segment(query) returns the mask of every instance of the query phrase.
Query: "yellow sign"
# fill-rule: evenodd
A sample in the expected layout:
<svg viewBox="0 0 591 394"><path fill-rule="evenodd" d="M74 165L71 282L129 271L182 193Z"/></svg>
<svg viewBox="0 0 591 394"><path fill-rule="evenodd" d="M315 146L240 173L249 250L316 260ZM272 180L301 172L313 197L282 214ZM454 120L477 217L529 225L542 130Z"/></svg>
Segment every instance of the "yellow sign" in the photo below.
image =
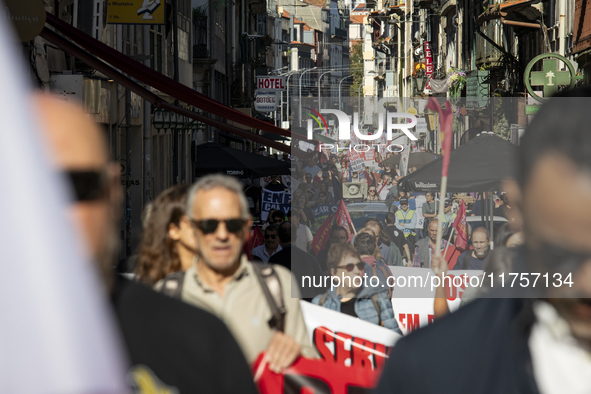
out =
<svg viewBox="0 0 591 394"><path fill-rule="evenodd" d="M109 0L107 3L107 24L165 24L165 0Z"/></svg>

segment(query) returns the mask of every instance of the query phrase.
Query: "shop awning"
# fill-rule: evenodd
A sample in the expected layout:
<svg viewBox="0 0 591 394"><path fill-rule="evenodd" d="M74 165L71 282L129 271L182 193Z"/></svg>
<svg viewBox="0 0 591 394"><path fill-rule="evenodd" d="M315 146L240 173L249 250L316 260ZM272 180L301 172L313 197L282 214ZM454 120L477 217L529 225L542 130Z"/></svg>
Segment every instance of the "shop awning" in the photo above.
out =
<svg viewBox="0 0 591 394"><path fill-rule="evenodd" d="M126 74L179 100L210 113L242 125L285 137L291 137L291 132L268 123L249 116L213 100L206 96L161 74L113 49L47 12L47 23L68 38L80 46L75 45L49 29L45 28L41 35L45 39L100 71L155 105L200 121L241 137L249 139L285 152L290 152L291 148L286 145L246 131L237 127L203 116L168 103L121 73L113 68L116 67Z"/></svg>

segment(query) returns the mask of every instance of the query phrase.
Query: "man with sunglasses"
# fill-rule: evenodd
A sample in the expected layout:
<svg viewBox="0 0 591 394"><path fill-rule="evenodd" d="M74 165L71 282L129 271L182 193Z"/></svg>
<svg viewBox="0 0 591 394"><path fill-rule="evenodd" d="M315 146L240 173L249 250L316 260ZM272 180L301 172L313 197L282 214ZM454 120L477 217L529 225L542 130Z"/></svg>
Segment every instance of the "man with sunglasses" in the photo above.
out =
<svg viewBox="0 0 591 394"><path fill-rule="evenodd" d="M280 209L278 210L276 210L271 214L270 223L273 224L279 225L285 221L285 216L282 210Z"/></svg>
<svg viewBox="0 0 591 394"><path fill-rule="evenodd" d="M380 199L378 195L377 194L376 186L370 186L368 190L367 200L370 201L379 201Z"/></svg>
<svg viewBox="0 0 591 394"><path fill-rule="evenodd" d="M271 224L265 229L264 234L264 243L252 249L252 256L258 258L261 262L267 263L271 257L278 252L282 250L282 248L279 244L278 239L278 224ZM281 211L275 211L276 213Z"/></svg>
<svg viewBox="0 0 591 394"><path fill-rule="evenodd" d="M238 392L257 393L250 372L236 342L224 324L213 315L158 293L147 287L114 275L113 268L117 252L118 240L118 223L122 200L122 190L119 165L109 161L106 142L101 131L88 117L80 107L54 96L38 95L34 100L56 166L72 184L73 200L68 213L79 227L82 240L90 254L99 266L105 286L109 293L129 359L132 365L128 373L129 382L137 389L143 388L155 392L222 392L230 394Z"/></svg>
<svg viewBox="0 0 591 394"><path fill-rule="evenodd" d="M477 300L424 329L419 330L398 342L392 351L377 392L384 393L591 393L591 191L591 130L588 119L591 102L591 86L564 91L546 101L529 126L520 143L517 161L516 181L505 182L503 186L513 203L511 224L524 230L525 245L517 253L511 265L502 272L506 278L518 275L520 284L511 286L506 279L504 288L494 287L485 298ZM432 265L437 267L435 275L445 270L440 257L434 257ZM555 280L546 282L544 275ZM540 277L534 286L535 274ZM548 190L561 190L550 194Z"/></svg>
<svg viewBox="0 0 591 394"><path fill-rule="evenodd" d="M276 330L273 322L271 308L252 264L242 253L252 222L240 183L232 177L221 175L211 175L203 178L193 185L188 194L187 211L183 219L193 226L197 249L197 258L195 263L187 272L183 283L182 300L212 312L224 321L239 343L248 362L252 364L262 352L266 351L271 370L278 372L291 365L298 356L317 357L310 342L299 304L299 292L289 271L283 267L273 266L281 285L281 293L286 311L285 326L283 332Z"/></svg>

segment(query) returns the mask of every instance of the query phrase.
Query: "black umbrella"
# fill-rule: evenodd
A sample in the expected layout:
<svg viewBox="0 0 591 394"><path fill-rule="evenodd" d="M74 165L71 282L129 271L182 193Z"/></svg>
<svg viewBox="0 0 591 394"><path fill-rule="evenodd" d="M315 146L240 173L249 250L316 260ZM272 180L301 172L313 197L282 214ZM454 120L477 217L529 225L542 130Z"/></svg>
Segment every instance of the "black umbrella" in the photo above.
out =
<svg viewBox="0 0 591 394"><path fill-rule="evenodd" d="M517 146L491 133L483 133L451 152L447 189L448 192L482 192L499 190L501 180L514 176L517 151ZM423 192L440 190L441 180L442 158L438 159L399 180L399 188L408 191Z"/></svg>
<svg viewBox="0 0 591 394"><path fill-rule="evenodd" d="M419 168L430 163L434 160L440 156L433 153L427 152L411 152L409 155L409 161L408 168L416 167ZM391 157L379 164L383 167L387 166L394 169L396 165L399 165L402 154L398 154Z"/></svg>
<svg viewBox="0 0 591 394"><path fill-rule="evenodd" d="M290 175L290 163L248 152L227 147L223 145L212 143L197 145L195 152L195 176L197 177L215 173L221 173L243 178L251 176L256 177L261 177L273 175Z"/></svg>

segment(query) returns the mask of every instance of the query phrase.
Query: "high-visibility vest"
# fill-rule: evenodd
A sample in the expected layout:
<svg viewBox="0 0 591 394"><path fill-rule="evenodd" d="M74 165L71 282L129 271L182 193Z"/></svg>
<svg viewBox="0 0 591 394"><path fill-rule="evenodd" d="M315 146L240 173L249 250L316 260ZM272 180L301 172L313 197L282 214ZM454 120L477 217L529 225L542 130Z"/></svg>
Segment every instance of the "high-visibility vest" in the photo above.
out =
<svg viewBox="0 0 591 394"><path fill-rule="evenodd" d="M403 211L401 210L396 211L396 215L399 222L400 223L407 224L411 223L412 220L415 214L415 211L410 209L405 213L407 214L403 215ZM412 230L408 229L405 226L404 231L404 236L407 237L410 235L415 235L415 234Z"/></svg>

